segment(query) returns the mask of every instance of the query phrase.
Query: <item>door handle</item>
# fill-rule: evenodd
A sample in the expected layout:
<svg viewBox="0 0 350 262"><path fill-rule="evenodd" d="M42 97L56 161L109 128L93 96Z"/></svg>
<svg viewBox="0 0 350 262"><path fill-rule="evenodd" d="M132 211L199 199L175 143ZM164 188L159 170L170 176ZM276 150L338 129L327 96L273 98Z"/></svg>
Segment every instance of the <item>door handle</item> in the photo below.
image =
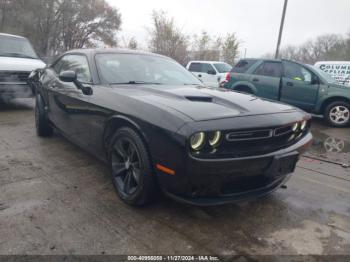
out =
<svg viewBox="0 0 350 262"><path fill-rule="evenodd" d="M259 82L259 79L257 78L253 78L254 83L255 82Z"/></svg>
<svg viewBox="0 0 350 262"><path fill-rule="evenodd" d="M294 83L290 82L285 83L288 85L286 86L293 86L293 84Z"/></svg>
<svg viewBox="0 0 350 262"><path fill-rule="evenodd" d="M199 73L198 77L202 77L201 73L200 75Z"/></svg>

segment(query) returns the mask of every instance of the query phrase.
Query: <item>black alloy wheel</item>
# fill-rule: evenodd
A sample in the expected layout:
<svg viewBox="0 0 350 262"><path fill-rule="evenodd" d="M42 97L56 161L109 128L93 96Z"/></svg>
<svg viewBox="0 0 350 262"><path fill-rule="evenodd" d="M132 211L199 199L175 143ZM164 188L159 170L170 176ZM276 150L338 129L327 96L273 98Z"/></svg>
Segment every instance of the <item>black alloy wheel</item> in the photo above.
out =
<svg viewBox="0 0 350 262"><path fill-rule="evenodd" d="M133 130L130 128L126 127L118 130L112 140L112 144L109 151L109 155L112 178L113 183L116 190L121 199L128 204L139 206L148 203L152 198L156 190L155 187L155 179L151 167L147 150L140 136Z"/></svg>

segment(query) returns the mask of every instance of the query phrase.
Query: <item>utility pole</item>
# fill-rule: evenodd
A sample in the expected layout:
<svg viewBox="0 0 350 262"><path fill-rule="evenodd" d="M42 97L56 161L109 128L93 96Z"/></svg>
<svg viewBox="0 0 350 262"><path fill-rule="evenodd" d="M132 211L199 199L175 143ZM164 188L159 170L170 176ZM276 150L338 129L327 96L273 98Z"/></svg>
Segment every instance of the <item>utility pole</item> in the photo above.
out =
<svg viewBox="0 0 350 262"><path fill-rule="evenodd" d="M288 1L289 0L285 0L283 10L281 21L280 28L279 32L278 41L275 54L275 58L276 60L279 56L280 47L281 41L283 30L285 17Z"/></svg>

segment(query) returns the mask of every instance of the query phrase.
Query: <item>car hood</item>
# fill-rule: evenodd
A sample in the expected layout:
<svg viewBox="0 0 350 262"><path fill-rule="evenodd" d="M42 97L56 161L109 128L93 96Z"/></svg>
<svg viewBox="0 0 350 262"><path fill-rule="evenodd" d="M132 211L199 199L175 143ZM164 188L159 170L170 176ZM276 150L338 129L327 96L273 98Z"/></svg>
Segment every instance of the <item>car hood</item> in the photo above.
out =
<svg viewBox="0 0 350 262"><path fill-rule="evenodd" d="M29 72L39 68L44 68L46 64L39 59L37 59L19 58L15 57L0 57L0 71L22 71Z"/></svg>
<svg viewBox="0 0 350 262"><path fill-rule="evenodd" d="M176 86L154 85L132 85L124 88L121 86L113 88L114 91L144 102L152 104L159 107L170 108L179 112L196 121L235 117L248 115L271 114L295 111L297 109L291 106L261 99L254 96L240 93L225 89L220 89L208 88L201 86Z"/></svg>

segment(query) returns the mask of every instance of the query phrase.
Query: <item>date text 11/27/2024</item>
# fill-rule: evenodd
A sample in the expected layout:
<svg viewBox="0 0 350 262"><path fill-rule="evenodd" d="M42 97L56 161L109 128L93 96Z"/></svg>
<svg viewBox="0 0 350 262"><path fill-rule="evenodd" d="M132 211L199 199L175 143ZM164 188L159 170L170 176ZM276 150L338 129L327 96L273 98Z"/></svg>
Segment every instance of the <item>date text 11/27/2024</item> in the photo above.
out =
<svg viewBox="0 0 350 262"><path fill-rule="evenodd" d="M214 256L203 255L191 256L193 255L185 256L178 256L174 255L174 256L169 255L171 256L128 256L127 259L129 261L218 261L220 260L218 257Z"/></svg>

